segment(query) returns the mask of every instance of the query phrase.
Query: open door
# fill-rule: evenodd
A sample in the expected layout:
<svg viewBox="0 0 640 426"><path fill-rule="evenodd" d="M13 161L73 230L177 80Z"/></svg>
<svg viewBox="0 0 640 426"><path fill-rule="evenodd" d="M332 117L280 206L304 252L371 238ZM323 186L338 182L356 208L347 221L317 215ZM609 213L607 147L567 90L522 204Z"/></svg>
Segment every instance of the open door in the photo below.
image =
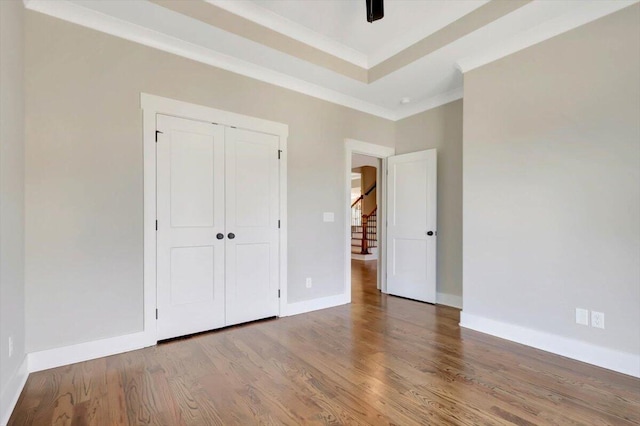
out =
<svg viewBox="0 0 640 426"><path fill-rule="evenodd" d="M437 154L435 149L388 157L387 236L387 293L394 295L431 303L436 303L436 258L437 166Z"/></svg>

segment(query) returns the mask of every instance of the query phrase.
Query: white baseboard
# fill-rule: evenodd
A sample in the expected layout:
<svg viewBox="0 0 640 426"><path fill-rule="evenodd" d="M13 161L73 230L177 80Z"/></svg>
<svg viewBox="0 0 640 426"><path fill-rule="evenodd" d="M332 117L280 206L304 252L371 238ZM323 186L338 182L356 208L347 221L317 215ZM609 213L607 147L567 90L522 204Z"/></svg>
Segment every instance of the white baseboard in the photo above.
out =
<svg viewBox="0 0 640 426"><path fill-rule="evenodd" d="M625 374L640 378L640 355L614 350L569 338L512 324L506 323L467 313L461 312L460 326L519 343L569 358L591 364Z"/></svg>
<svg viewBox="0 0 640 426"><path fill-rule="evenodd" d="M130 351L154 345L157 343L151 339L143 332L139 332L126 335L109 338L52 349L29 353L28 356L28 368L29 372L34 372L85 361Z"/></svg>
<svg viewBox="0 0 640 426"><path fill-rule="evenodd" d="M460 309L462 309L462 300L463 300L461 296L445 293L438 292L436 296L436 304L444 305Z"/></svg>
<svg viewBox="0 0 640 426"><path fill-rule="evenodd" d="M0 396L0 425L5 425L7 424L28 378L28 361L26 355L22 363L16 372L9 381L6 387Z"/></svg>
<svg viewBox="0 0 640 426"><path fill-rule="evenodd" d="M295 315L342 305L350 303L350 297L344 294L337 295L314 299L298 302L290 303L286 306L286 310L285 314L280 316L288 316Z"/></svg>
<svg viewBox="0 0 640 426"><path fill-rule="evenodd" d="M374 253L364 255L359 253L351 253L351 259L355 260L368 261L373 260L377 260L378 256Z"/></svg>

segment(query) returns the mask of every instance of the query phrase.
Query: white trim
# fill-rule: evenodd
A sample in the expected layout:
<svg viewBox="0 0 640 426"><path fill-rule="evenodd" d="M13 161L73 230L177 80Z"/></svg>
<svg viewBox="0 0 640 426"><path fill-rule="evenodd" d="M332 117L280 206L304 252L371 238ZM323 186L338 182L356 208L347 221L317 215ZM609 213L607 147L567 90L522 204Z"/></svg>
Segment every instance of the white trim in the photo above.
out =
<svg viewBox="0 0 640 426"><path fill-rule="evenodd" d="M281 317L286 310L287 300L287 272L288 268L287 247L288 224L287 217L287 149L288 125L271 121L153 95L141 93L140 101L143 112L144 200L144 331L147 340L157 343L157 334L155 312L157 306L156 301L156 231L155 227L156 215L156 154L155 135L157 114L162 114L189 119L216 123L278 136L281 153L280 168L280 192L279 215L281 223L280 234L280 259L279 282L280 293L279 312Z"/></svg>
<svg viewBox="0 0 640 426"><path fill-rule="evenodd" d="M28 356L28 369L30 373L108 356L118 354L151 346L156 344L156 340L150 340L148 335L143 332L138 332L125 335L66 346L52 349L29 353Z"/></svg>
<svg viewBox="0 0 640 426"><path fill-rule="evenodd" d="M288 218L287 214L288 210L287 192L288 178L288 154L287 145L288 125L280 135L280 149L282 150L280 160L280 208L279 214L281 223L279 247L280 267L279 276L280 290L279 311L281 316L286 315L288 296Z"/></svg>
<svg viewBox="0 0 640 426"><path fill-rule="evenodd" d="M618 351L562 336L499 321L472 314L461 312L460 326L529 346L559 355L608 369L640 378L640 355Z"/></svg>
<svg viewBox="0 0 640 426"><path fill-rule="evenodd" d="M7 425L8 422L28 378L28 360L26 355L23 360L23 361L8 382L0 397L0 425Z"/></svg>
<svg viewBox="0 0 640 426"><path fill-rule="evenodd" d="M128 22L64 0L53 1L45 0L24 0L27 9L42 13L118 37L219 68L311 96L320 99L390 120L395 120L395 112L375 104L278 72L259 65L217 52L213 50Z"/></svg>
<svg viewBox="0 0 640 426"><path fill-rule="evenodd" d="M355 253L352 252L350 256L352 260L359 260L364 261L377 260L378 257L376 253L367 254ZM379 281L377 284L378 290L380 286L380 285Z"/></svg>
<svg viewBox="0 0 640 426"><path fill-rule="evenodd" d="M399 109L396 115L396 121L418 114L463 98L463 88L462 86L444 93L436 95L414 104L409 104L406 106Z"/></svg>
<svg viewBox="0 0 640 426"><path fill-rule="evenodd" d="M377 246L375 249L376 260L382 259L382 249L386 247L386 239L383 242L382 237L386 238L386 198L383 193L386 189L386 158L384 159L380 159L376 172L376 186L379 181L381 183L380 190L376 190L376 206L380 206L378 211L376 232L380 237L377 242ZM386 293L386 263L384 266L380 266L381 262L378 261L377 267L376 289L382 291L383 287L382 278L385 277L384 289ZM384 199L385 207L381 207ZM385 220L385 224L383 226L383 219ZM383 234L383 228L385 233ZM385 181L383 185L383 180Z"/></svg>
<svg viewBox="0 0 640 426"><path fill-rule="evenodd" d="M292 303L287 305L285 310L285 314L280 316L291 316L323 309L349 304L351 300L350 295L341 294L330 296Z"/></svg>
<svg viewBox="0 0 640 426"><path fill-rule="evenodd" d="M346 148L352 152L350 153L356 153L374 157L379 158L386 158L390 156L395 155L395 148L361 141L353 139L347 138L345 141ZM349 161L348 165L349 173L349 177L351 173L351 165Z"/></svg>
<svg viewBox="0 0 640 426"><path fill-rule="evenodd" d="M204 0L206 2L249 20L274 31L287 36L324 52L358 66L366 69L368 65L367 55L357 50L343 44L335 41L324 35L275 13L270 10L252 2L246 2L222 0Z"/></svg>
<svg viewBox="0 0 640 426"><path fill-rule="evenodd" d="M215 123L227 125L243 129L252 130L284 137L288 137L288 125L272 121L244 115L205 106L198 105L173 99L149 94L145 93L141 93L140 101L142 110L155 111L155 114L165 114L188 119L211 122L211 120L216 119Z"/></svg>
<svg viewBox="0 0 640 426"><path fill-rule="evenodd" d="M437 292L436 297L436 304L443 305L453 307L458 309L462 309L463 305L463 299L461 296L452 294L446 293Z"/></svg>
<svg viewBox="0 0 640 426"><path fill-rule="evenodd" d="M266 8L249 1L206 0L205 1L274 31L287 36L341 59L368 70L450 25L465 15L474 11L490 0L479 0L470 8L465 8L453 15L448 16L448 20L439 22L436 26L429 26L397 35L381 44L378 48L369 54L363 52L339 42L323 34L278 14Z"/></svg>
<svg viewBox="0 0 640 426"><path fill-rule="evenodd" d="M489 0L477 0L471 9L465 9L461 15L450 16L448 21L442 21L436 26L430 28L427 26L419 28L419 31L411 31L399 34L395 37L382 44L379 48L368 56L368 64L370 69L400 53L408 49L414 45L430 37L448 27L466 15L471 13L489 2Z"/></svg>
<svg viewBox="0 0 640 426"><path fill-rule="evenodd" d="M457 61L456 66L464 73L504 57L585 24L629 6L640 0L620 0L618 1L596 1L582 2L579 8L573 8L570 12L548 21L526 31L504 40L500 43L493 45L489 48Z"/></svg>
<svg viewBox="0 0 640 426"><path fill-rule="evenodd" d="M378 182L379 186L376 192L379 197L378 212L378 233L379 237L378 262L378 275L377 280L379 289L386 294L386 226L382 225L386 218L386 177L387 157L395 155L395 148L364 142L353 139L345 139L345 227L344 231L345 245L345 259L344 294L351 302L351 207L351 167L352 155L355 153L367 155L381 159L381 165L378 176L383 176Z"/></svg>
<svg viewBox="0 0 640 426"><path fill-rule="evenodd" d="M151 112L162 107L157 99L141 93L141 107L143 111L143 263L143 330L150 340L157 342L157 327L156 310L157 306L156 289L156 275L157 235L155 223L157 218L156 205L156 153L155 138L157 127L156 114Z"/></svg>

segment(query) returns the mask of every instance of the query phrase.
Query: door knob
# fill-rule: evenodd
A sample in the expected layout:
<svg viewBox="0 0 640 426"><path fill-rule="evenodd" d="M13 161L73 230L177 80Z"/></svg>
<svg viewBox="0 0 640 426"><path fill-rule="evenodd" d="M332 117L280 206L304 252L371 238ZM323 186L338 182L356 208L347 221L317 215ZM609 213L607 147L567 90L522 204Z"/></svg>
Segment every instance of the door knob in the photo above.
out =
<svg viewBox="0 0 640 426"><path fill-rule="evenodd" d="M229 239L233 239L235 238L235 234L233 233L229 233L228 236Z"/></svg>
<svg viewBox="0 0 640 426"><path fill-rule="evenodd" d="M434 232L433 231L430 231L426 232L426 235L431 236L435 235L434 234Z"/></svg>
<svg viewBox="0 0 640 426"><path fill-rule="evenodd" d="M220 233L219 232L216 236L217 239L220 240L224 238L224 234Z"/></svg>

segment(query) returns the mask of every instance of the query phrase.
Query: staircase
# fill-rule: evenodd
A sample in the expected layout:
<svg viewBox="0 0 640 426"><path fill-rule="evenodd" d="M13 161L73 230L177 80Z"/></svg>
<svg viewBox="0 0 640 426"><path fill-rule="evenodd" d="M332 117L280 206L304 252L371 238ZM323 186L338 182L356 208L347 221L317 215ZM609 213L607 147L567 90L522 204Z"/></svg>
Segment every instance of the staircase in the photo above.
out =
<svg viewBox="0 0 640 426"><path fill-rule="evenodd" d="M365 260L373 260L377 259L378 246L377 241L377 205L372 211L367 214L363 214L363 199L367 196L376 188L375 184L351 204L351 247L352 259Z"/></svg>

